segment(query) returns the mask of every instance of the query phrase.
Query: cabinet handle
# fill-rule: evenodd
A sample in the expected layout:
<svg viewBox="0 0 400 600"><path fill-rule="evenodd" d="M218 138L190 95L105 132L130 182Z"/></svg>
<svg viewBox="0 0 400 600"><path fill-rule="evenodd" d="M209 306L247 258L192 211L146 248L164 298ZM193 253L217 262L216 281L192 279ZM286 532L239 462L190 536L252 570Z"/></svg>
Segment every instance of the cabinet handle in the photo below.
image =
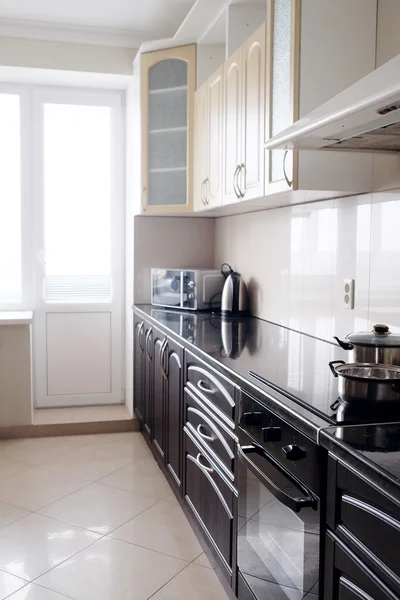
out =
<svg viewBox="0 0 400 600"><path fill-rule="evenodd" d="M241 167L238 164L234 172L233 179L233 187L235 194L236 195L239 200L241 196L237 186L237 179L238 173Z"/></svg>
<svg viewBox="0 0 400 600"><path fill-rule="evenodd" d="M214 469L212 467L208 467L201 462L202 455L199 452L196 458L196 461L200 467L202 469L208 472L209 473L214 473Z"/></svg>
<svg viewBox="0 0 400 600"><path fill-rule="evenodd" d="M164 354L167 344L167 339L166 337L162 343L160 353L160 370L162 375L165 380L167 380L167 374L164 367Z"/></svg>
<svg viewBox="0 0 400 600"><path fill-rule="evenodd" d="M244 163L242 163L239 167L239 171L237 175L237 185L241 198L243 199L245 195L245 191L242 191L242 190L239 183L239 177L241 173L242 170L244 170L244 190L246 190L246 167Z"/></svg>
<svg viewBox="0 0 400 600"><path fill-rule="evenodd" d="M210 395L215 395L215 390L209 388L205 386L205 382L203 380L199 380L197 384L197 386L201 391Z"/></svg>
<svg viewBox="0 0 400 600"><path fill-rule="evenodd" d="M207 441L212 442L214 442L216 437L210 436L202 432L203 424L199 424L197 427L197 432L201 438L202 438Z"/></svg>
<svg viewBox="0 0 400 600"><path fill-rule="evenodd" d="M146 186L143 186L142 190L141 191L141 206L142 212L145 212L145 209L143 201L143 197L144 193L146 190Z"/></svg>
<svg viewBox="0 0 400 600"><path fill-rule="evenodd" d="M152 333L152 328L151 326L146 335L145 342L146 351L148 356L151 361L152 359L152 357L149 350L149 343L150 337Z"/></svg>
<svg viewBox="0 0 400 600"><path fill-rule="evenodd" d="M205 192L204 196L205 202L206 203L204 204L209 205L209 200L207 198L207 192L206 188L208 181L209 183L209 178L207 178L204 180Z"/></svg>
<svg viewBox="0 0 400 600"><path fill-rule="evenodd" d="M142 352L144 351L144 347L142 347L141 342L141 337L144 327L144 322L142 321L139 326L138 329L138 343L140 348Z"/></svg>
<svg viewBox="0 0 400 600"><path fill-rule="evenodd" d="M283 160L283 169L284 177L288 186L288 187L292 187L293 181L289 180L289 179L286 172L286 159L288 154L288 150L285 150Z"/></svg>

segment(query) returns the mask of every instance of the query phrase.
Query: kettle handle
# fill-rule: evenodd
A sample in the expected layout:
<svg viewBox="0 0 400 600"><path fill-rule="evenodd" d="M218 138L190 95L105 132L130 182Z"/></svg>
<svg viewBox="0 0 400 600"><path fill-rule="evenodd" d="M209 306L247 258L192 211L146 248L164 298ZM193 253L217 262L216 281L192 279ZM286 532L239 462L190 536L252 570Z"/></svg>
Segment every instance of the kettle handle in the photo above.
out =
<svg viewBox="0 0 400 600"><path fill-rule="evenodd" d="M346 364L345 361L341 360L336 360L338 361L331 361L329 364L331 371L335 377L338 377L337 370L336 372L335 365L341 364L342 365Z"/></svg>
<svg viewBox="0 0 400 600"><path fill-rule="evenodd" d="M333 339L335 339L341 348L345 350L352 350L354 347L354 345L350 343L345 342L341 340L336 336L334 336Z"/></svg>

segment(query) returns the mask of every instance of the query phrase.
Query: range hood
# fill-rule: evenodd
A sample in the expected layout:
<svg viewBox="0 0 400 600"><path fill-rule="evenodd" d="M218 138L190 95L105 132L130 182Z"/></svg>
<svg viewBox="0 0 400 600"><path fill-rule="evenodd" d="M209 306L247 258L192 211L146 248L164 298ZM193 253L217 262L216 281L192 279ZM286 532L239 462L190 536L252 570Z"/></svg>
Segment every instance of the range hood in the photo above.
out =
<svg viewBox="0 0 400 600"><path fill-rule="evenodd" d="M331 99L267 142L266 148L347 150L379 152L400 152L400 54Z"/></svg>

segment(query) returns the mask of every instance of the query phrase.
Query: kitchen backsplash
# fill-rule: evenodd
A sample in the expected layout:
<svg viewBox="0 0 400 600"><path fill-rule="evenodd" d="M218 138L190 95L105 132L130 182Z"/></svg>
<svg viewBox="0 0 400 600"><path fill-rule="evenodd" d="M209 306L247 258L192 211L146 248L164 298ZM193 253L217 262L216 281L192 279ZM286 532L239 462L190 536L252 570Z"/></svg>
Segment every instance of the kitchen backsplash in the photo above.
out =
<svg viewBox="0 0 400 600"><path fill-rule="evenodd" d="M215 265L226 261L242 274L249 288L252 315L328 340L335 335L343 336L347 333L368 328L378 321L388 323L392 330L400 331L400 192L384 192L277 209L217 219L215 233ZM344 279L355 279L355 307L352 311L344 307Z"/></svg>

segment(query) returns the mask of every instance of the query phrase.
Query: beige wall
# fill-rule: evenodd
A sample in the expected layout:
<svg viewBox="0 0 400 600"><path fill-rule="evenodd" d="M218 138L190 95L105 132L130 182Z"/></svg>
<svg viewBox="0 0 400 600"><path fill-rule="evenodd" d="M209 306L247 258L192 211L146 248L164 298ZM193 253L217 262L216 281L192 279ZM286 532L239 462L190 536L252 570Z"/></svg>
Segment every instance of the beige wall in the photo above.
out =
<svg viewBox="0 0 400 600"><path fill-rule="evenodd" d="M144 217L136 216L134 220L134 298L136 303L143 303L150 302L150 294L151 290L150 273L151 267L192 268L212 268L214 263L215 233L215 220L207 218L183 217Z"/></svg>
<svg viewBox="0 0 400 600"><path fill-rule="evenodd" d="M132 75L132 63L137 51L133 48L102 46L64 42L55 42L29 39L5 37L0 36L0 65L5 66L49 69L125 75Z"/></svg>
<svg viewBox="0 0 400 600"><path fill-rule="evenodd" d="M29 425L32 421L32 400L31 377L31 325L0 325L0 426Z"/></svg>
<svg viewBox="0 0 400 600"><path fill-rule="evenodd" d="M369 328L376 322L388 323L392 330L400 331L400 238L397 225L400 221L400 192L386 192L270 210L238 216L219 218L216 222L216 266L227 261L242 274L250 289L252 314L271 321L329 340L335 335L342 336L350 332ZM344 278L355 279L356 293L355 310L344 308Z"/></svg>

